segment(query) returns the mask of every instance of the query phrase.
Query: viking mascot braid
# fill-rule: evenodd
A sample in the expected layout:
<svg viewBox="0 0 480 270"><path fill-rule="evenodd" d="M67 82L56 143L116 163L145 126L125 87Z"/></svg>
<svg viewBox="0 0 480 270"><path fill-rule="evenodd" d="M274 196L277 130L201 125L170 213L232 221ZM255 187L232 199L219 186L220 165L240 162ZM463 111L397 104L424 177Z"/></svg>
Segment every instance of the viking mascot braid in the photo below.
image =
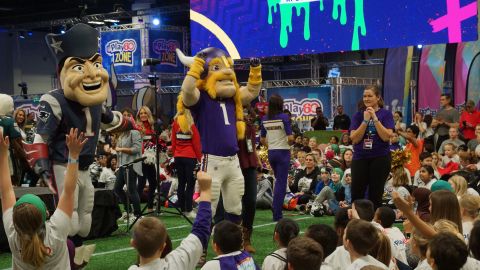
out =
<svg viewBox="0 0 480 270"><path fill-rule="evenodd" d="M208 48L201 51L194 57L187 57L177 48L177 54L182 63L190 68L183 82L181 90L181 103L177 106L180 111L183 105L190 109L201 136L202 150L204 155L202 163L203 169L212 176L212 212L215 213L221 191L226 214L224 218L239 224L241 220L242 205L241 200L244 193L244 180L237 155L238 149L238 140L245 137L245 126L242 105L247 105L258 96L262 84L260 59L256 58L250 59L250 72L247 85L242 87L238 85L233 66L233 60L225 51L215 48Z"/></svg>
<svg viewBox="0 0 480 270"><path fill-rule="evenodd" d="M29 161L37 173L48 179L50 188L62 193L67 162L75 162L79 163L77 186L75 190L75 201L70 236L78 235L84 237L88 236L91 227L94 196L94 189L90 177L88 167L93 163L101 124L107 131L124 126L126 119L122 119L121 113L109 111L103 104L107 100L109 89L109 75L102 65L102 58L98 51L99 31L85 24L77 24L63 34L47 34L46 39L47 45L56 59L60 82L62 89L53 90L42 96L40 100L37 130L33 144L25 146ZM81 152L78 160L71 160L68 155L68 149L65 142L66 136L71 128L76 128L86 136L88 140ZM74 245L83 247L80 238L76 236ZM75 258L75 264L82 264L85 258L79 258ZM49 175L53 166L53 181ZM77 254L84 254L84 251L77 250ZM86 252L91 255L92 250Z"/></svg>

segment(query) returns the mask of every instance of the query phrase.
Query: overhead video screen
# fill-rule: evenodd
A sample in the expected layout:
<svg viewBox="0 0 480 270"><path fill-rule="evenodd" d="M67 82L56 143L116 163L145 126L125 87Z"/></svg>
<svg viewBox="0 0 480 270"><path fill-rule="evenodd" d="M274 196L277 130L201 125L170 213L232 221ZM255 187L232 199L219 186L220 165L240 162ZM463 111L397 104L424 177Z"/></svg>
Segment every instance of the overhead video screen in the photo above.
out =
<svg viewBox="0 0 480 270"><path fill-rule="evenodd" d="M191 34L192 52L195 53L204 48L213 46L226 49L233 58L239 58L307 54L326 52L398 47L410 45L448 43L477 40L477 0L397 0L393 1L385 0L216 0L191 0Z"/></svg>

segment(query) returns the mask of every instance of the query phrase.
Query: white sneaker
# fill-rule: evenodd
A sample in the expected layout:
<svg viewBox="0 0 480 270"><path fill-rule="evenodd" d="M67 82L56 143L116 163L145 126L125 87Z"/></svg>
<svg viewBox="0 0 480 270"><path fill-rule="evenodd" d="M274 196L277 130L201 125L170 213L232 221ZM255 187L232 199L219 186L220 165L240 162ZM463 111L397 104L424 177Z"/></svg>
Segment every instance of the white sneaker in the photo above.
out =
<svg viewBox="0 0 480 270"><path fill-rule="evenodd" d="M119 221L125 221L127 217L127 212L123 212L122 215L118 220Z"/></svg>
<svg viewBox="0 0 480 270"><path fill-rule="evenodd" d="M196 217L196 213L193 211L189 211L191 212L184 212L184 215L189 218L191 219L195 219Z"/></svg>

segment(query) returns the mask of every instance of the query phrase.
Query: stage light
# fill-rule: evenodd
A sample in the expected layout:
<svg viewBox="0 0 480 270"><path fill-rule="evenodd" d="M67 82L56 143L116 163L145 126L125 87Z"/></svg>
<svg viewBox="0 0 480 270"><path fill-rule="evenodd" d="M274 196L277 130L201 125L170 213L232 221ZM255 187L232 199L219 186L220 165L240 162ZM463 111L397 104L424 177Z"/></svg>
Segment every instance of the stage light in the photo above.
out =
<svg viewBox="0 0 480 270"><path fill-rule="evenodd" d="M24 39L25 37L25 32L24 31L20 31L19 34L19 38Z"/></svg>
<svg viewBox="0 0 480 270"><path fill-rule="evenodd" d="M418 49L422 49L423 45L420 44L418 45L417 46Z"/></svg>
<svg viewBox="0 0 480 270"><path fill-rule="evenodd" d="M62 29L60 32L61 34L65 34L65 30Z"/></svg>
<svg viewBox="0 0 480 270"><path fill-rule="evenodd" d="M102 21L89 21L86 23L90 24L99 25L103 25L106 24Z"/></svg>
<svg viewBox="0 0 480 270"><path fill-rule="evenodd" d="M33 32L28 32L28 36L33 36Z"/></svg>
<svg viewBox="0 0 480 270"><path fill-rule="evenodd" d="M158 18L154 18L152 21L153 25L155 26L159 26L160 24L160 20Z"/></svg>
<svg viewBox="0 0 480 270"><path fill-rule="evenodd" d="M114 19L105 19L104 22L117 23L121 21Z"/></svg>

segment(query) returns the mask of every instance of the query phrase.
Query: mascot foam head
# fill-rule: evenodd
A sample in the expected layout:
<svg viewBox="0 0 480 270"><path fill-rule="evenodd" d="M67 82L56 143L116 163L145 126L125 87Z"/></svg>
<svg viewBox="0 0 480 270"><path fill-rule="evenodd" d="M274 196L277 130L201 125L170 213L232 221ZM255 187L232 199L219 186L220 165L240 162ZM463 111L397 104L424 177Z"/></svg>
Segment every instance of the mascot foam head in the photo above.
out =
<svg viewBox="0 0 480 270"><path fill-rule="evenodd" d="M234 98L236 108L237 130L237 139L244 139L245 125L243 121L243 109L240 96L240 88L234 70L234 63L231 57L223 50L211 47L198 52L197 55L203 54L205 57L205 61L204 70L200 78L197 82L197 88L202 91L207 91L208 95L213 99ZM178 48L176 51L181 62L185 65L189 67L192 65L194 57L185 56ZM177 104L177 110L183 108L183 103L181 104Z"/></svg>
<svg viewBox="0 0 480 270"><path fill-rule="evenodd" d="M102 65L102 58L98 52L99 33L96 29L84 24L77 24L70 29L64 34L48 34L46 37L47 44L55 57L60 77L60 82L66 98L77 102L84 106L92 106L102 104L107 98L109 88L108 79L109 77L107 72Z"/></svg>
<svg viewBox="0 0 480 270"><path fill-rule="evenodd" d="M0 94L0 116L13 116L14 108L14 103L13 99L10 95L4 94Z"/></svg>

